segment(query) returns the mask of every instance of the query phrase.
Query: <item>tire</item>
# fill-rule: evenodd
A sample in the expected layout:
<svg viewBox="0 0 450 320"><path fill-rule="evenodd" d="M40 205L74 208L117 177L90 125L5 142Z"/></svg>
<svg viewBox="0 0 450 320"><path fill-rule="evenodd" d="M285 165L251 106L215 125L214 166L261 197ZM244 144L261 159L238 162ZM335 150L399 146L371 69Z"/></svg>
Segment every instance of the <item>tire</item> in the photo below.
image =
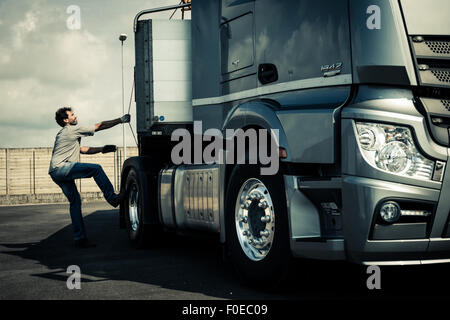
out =
<svg viewBox="0 0 450 320"><path fill-rule="evenodd" d="M124 211L127 232L130 241L135 248L143 248L153 246L157 241L157 239L160 234L159 226L144 224L144 215L148 213L152 209L148 200L149 196L148 195L154 190L148 190L146 187L147 184L142 181L142 176L138 174L134 168L131 168L127 176L125 186Z"/></svg>
<svg viewBox="0 0 450 320"><path fill-rule="evenodd" d="M289 245L289 237L286 202L284 192L282 176L278 174L272 176L260 175L260 167L256 165L238 165L233 168L230 178L226 196L226 243L227 253L238 275L243 282L254 286L272 289L286 279L291 263L291 255Z"/></svg>

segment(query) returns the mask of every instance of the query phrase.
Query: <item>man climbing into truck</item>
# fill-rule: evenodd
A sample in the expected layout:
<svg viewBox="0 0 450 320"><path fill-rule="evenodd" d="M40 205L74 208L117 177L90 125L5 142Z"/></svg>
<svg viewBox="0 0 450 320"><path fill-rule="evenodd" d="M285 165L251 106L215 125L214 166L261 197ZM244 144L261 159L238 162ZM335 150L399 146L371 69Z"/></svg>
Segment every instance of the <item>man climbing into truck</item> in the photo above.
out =
<svg viewBox="0 0 450 320"><path fill-rule="evenodd" d="M116 119L100 122L90 127L79 126L77 117L70 107L64 107L57 110L55 114L55 120L62 128L56 136L49 169L49 174L54 182L60 187L70 203L70 213L74 235L75 246L82 248L94 247L96 245L89 241L87 237L81 211L81 199L74 180L76 179L93 177L95 181L101 190L107 202L114 207L118 207L123 195L114 193L114 189L110 181L102 168L99 164L83 163L79 162L79 157L80 153L87 154L107 153L116 151L116 145L106 145L102 147L80 147L81 137L93 136L96 131L108 129L122 123L126 123L130 122L130 115L128 114Z"/></svg>

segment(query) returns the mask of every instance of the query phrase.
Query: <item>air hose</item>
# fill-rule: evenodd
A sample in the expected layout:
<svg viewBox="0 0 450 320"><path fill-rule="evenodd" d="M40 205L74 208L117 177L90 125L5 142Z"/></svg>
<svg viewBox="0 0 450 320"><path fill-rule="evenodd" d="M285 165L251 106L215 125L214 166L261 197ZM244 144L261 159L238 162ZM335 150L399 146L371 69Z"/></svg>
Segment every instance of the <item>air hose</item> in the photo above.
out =
<svg viewBox="0 0 450 320"><path fill-rule="evenodd" d="M133 76L133 84L132 86L130 98L128 112L127 111L128 115L130 112L132 100L133 95L134 91L134 87L135 83L134 78ZM138 143L132 127L131 124L131 122L128 122L130 129L131 132L135 141L136 145L137 147L138 145Z"/></svg>

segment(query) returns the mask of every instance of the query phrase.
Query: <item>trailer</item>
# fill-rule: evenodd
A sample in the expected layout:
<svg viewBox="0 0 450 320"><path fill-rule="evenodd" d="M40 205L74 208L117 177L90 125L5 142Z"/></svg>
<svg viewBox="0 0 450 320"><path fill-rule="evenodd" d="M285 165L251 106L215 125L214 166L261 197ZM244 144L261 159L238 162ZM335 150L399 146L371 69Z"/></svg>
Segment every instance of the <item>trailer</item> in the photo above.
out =
<svg viewBox="0 0 450 320"><path fill-rule="evenodd" d="M158 243L162 232L199 232L217 234L239 276L251 283L276 283L286 276L293 258L349 261L360 264L394 265L450 262L450 172L447 168L450 152L450 23L446 16L450 8L447 0L394 0L285 0L195 0L180 5L142 11L135 17L135 88L139 156L127 159L122 169L121 188L127 193L120 210L121 226L127 229L131 242L138 247ZM153 20L142 16L155 12L174 9L191 10L192 20Z"/></svg>

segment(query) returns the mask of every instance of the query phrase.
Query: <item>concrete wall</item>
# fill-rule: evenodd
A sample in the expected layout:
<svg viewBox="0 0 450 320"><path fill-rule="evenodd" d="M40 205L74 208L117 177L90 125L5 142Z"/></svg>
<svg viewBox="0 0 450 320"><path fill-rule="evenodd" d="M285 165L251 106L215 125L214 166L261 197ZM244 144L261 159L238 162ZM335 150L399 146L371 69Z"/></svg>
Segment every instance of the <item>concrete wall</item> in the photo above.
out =
<svg viewBox="0 0 450 320"><path fill-rule="evenodd" d="M32 203L44 203L67 202L60 188L53 182L48 174L49 163L51 158L52 148L0 148L0 205L8 205ZM100 164L109 178L117 192L120 185L120 176L123 160L123 148L118 148L117 152L104 154L101 153L93 155L80 155L80 162L84 162ZM88 179L77 179L76 183L83 201L99 200L104 198L93 178ZM127 147L127 158L138 155L138 151L137 147Z"/></svg>

